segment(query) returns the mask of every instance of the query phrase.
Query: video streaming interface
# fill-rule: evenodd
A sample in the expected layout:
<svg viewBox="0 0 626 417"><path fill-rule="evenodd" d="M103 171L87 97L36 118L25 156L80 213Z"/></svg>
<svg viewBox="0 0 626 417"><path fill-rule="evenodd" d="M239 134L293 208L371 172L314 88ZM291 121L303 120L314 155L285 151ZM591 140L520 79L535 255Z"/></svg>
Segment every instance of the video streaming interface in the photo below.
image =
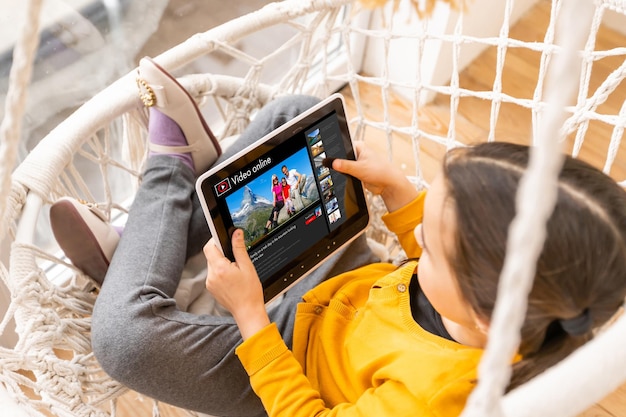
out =
<svg viewBox="0 0 626 417"><path fill-rule="evenodd" d="M226 231L240 228L244 231L245 241L251 259L261 280L265 280L341 225L347 218L343 199L348 181L347 177L324 166L322 162L326 157L347 158L336 113L332 113L324 119L295 135L228 177L223 179L213 187L218 207L224 220Z"/></svg>

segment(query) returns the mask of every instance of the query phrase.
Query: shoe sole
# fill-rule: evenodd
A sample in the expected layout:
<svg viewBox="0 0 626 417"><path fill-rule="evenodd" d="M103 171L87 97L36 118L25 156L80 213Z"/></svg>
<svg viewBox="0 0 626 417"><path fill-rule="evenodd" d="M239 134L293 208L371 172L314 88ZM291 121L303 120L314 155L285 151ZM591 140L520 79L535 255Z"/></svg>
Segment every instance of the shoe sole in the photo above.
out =
<svg viewBox="0 0 626 417"><path fill-rule="evenodd" d="M51 207L50 212L51 227L55 238L66 255L76 267L82 271L94 281L98 286L102 285L109 266L109 263L96 238L88 226L84 221L72 203L68 201L59 201ZM68 233L68 231L74 231L74 233Z"/></svg>

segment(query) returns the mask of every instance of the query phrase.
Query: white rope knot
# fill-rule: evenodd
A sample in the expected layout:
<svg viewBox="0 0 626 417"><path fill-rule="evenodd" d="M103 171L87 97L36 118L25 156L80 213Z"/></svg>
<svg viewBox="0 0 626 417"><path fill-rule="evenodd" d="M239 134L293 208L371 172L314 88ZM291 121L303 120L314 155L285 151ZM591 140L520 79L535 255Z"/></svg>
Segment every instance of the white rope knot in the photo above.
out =
<svg viewBox="0 0 626 417"><path fill-rule="evenodd" d="M550 22L543 41L526 42L508 37L513 1L503 2L506 9L499 36L476 37L464 33L462 14L452 34L436 32L426 18L408 28L392 15L386 14L383 22L361 14L363 8L341 9L349 0L289 0L268 6L253 17L243 17L189 39L159 57L173 70L210 54L228 62L242 77L214 74L194 74L180 79L203 105L212 95L224 124L222 137L241 133L248 124L251 113L275 96L296 93L326 96L337 88L337 81L349 83L356 108L349 121L356 140L378 137L387 140L389 157L403 145L395 137L410 136L419 187L424 185L420 155L461 145L469 137L484 137L493 141L501 110L509 105L531 112L533 134L537 134L538 121L546 116L544 82L547 64L564 51L552 41L557 11L569 2L553 0ZM20 403L29 409L45 410L60 416L115 416L115 400L126 388L108 378L95 359L90 344L91 312L96 297L83 274L71 264L21 239L11 247L11 268L0 262L0 277L10 289L11 303L0 325L0 332L14 318L19 340L14 349L0 348L0 380ZM146 151L147 112L136 97L135 82L115 83L79 108L37 145L11 177L10 193L3 187L5 200L0 201L0 238L15 239L18 222L23 223L27 195L38 195L45 204L65 195L95 200L91 180L98 175L98 189L103 191L107 217L113 207L123 212L126 200L116 195L120 170L135 189L141 180ZM605 171L609 172L626 124L626 104L615 117L597 112L626 76L626 61L589 94L589 78L580 78L580 102L565 109L572 114L566 125L568 134L576 131L575 155L580 149L590 122L602 122L615 128ZM578 381L568 389L561 389L574 398L555 400L549 389L539 390L541 395L529 395L517 403L511 402L511 393L504 397L507 417L539 415L530 411L534 406L547 415L573 416L589 405L589 393L571 394L589 381ZM541 55L541 64L533 97L517 97L502 85L506 56L518 47ZM405 48L422 61L429 60L428 44L441 43L440 53L450 49L451 67L449 81L434 80L425 75L432 62L418 62L410 71L409 81L396 76L399 70L388 61L404 40L416 46ZM464 46L496 49L495 78L491 89L473 88L462 81ZM373 221L367 239L383 243L394 262L407 257L380 218L386 209L381 199L368 196ZM491 104L488 133L465 132L459 112L465 98L483 100ZM256 48L253 56L244 51L259 31L288 26L290 38L264 56ZM381 54L364 61L377 61L381 68L360 72L358 56L360 43L382 49ZM591 41L581 56L590 71L596 61L620 53L619 48L595 52ZM580 316L563 320L563 330L578 334L591 324L591 314L583 312ZM383 105L380 114L371 114L371 107L362 101L359 89L379 90ZM449 111L432 113L434 123L423 122L430 112L425 97L431 94L449 102ZM63 287L51 284L41 260L68 277ZM588 380L610 393L608 380L623 371L615 369ZM580 368L573 378L564 377L547 387L559 386L602 368L596 365L593 370ZM397 112L395 89L408 91L406 111ZM622 10L623 1L604 0L596 2L596 16L600 7ZM11 152L2 156L0 167L11 172ZM31 389L42 399L29 401L19 386ZM338 69L332 55L346 57L347 69ZM277 73L278 80L270 85L261 84L261 79ZM574 28L581 33L579 20L589 13L579 12ZM562 413L563 407L578 408L578 412ZM546 413L546 409L559 406L558 412ZM364 19L373 22L373 26L362 26ZM6 117L4 121L18 123L16 118ZM117 134L122 121L122 140ZM37 27L33 19L26 28ZM120 139L122 143L122 156L118 155ZM502 349L508 365L510 356ZM588 35L595 37L596 26ZM596 357L583 363L595 363ZM155 415L160 413L155 401ZM505 327L514 328L508 320Z"/></svg>

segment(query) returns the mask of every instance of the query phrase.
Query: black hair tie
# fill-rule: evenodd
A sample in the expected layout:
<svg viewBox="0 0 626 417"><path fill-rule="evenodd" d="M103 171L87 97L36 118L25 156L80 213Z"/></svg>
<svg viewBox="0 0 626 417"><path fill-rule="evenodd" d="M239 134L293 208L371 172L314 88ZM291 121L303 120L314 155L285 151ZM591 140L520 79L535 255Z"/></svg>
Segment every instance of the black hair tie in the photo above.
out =
<svg viewBox="0 0 626 417"><path fill-rule="evenodd" d="M577 316L573 318L567 319L560 319L559 322L561 326L565 332L572 336L580 336L588 333L591 329L592 324L592 320L590 312L588 308L581 313Z"/></svg>

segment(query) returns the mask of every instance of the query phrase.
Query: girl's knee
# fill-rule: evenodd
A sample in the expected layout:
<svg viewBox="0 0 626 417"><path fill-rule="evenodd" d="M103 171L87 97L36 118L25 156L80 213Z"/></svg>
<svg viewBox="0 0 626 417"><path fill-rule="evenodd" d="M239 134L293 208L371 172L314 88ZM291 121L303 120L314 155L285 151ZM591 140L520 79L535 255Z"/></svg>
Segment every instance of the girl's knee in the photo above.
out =
<svg viewBox="0 0 626 417"><path fill-rule="evenodd" d="M91 341L94 354L100 365L106 373L115 379L120 381L120 366L125 360L126 352L125 347L118 342L124 338L112 326L93 319L92 324Z"/></svg>
<svg viewBox="0 0 626 417"><path fill-rule="evenodd" d="M261 111L267 114L273 115L273 120L279 119L283 123L292 119L320 102L318 98L306 95L285 95L277 98L266 104Z"/></svg>
<svg viewBox="0 0 626 417"><path fill-rule="evenodd" d="M101 317L95 310L92 320L91 342L94 354L103 370L114 379L121 382L127 382L128 376L141 373L148 353L150 343L146 343L141 336L142 332L137 327L137 323L130 319L124 319L121 314L111 314L107 317Z"/></svg>

